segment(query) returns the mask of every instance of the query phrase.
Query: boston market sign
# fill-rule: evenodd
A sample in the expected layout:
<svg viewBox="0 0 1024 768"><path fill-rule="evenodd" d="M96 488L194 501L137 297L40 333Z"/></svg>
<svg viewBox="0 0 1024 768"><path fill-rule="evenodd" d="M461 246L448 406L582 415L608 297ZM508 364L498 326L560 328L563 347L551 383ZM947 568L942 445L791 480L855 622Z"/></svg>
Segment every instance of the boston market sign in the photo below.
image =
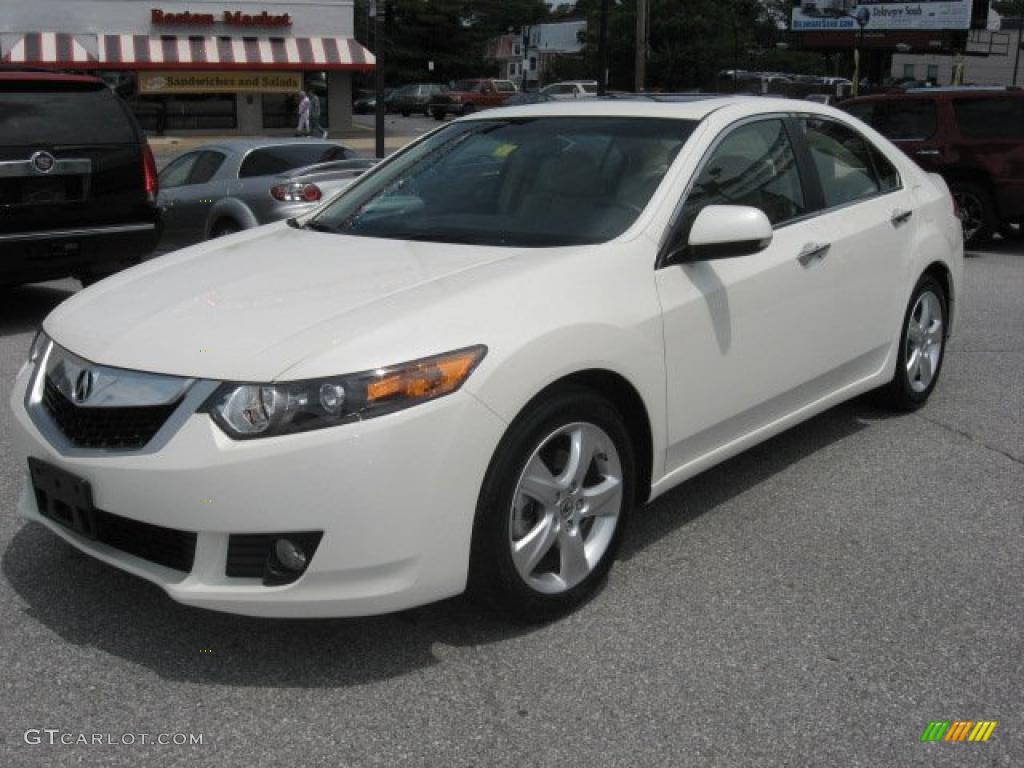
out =
<svg viewBox="0 0 1024 768"><path fill-rule="evenodd" d="M189 11L179 12L168 12L158 9L151 9L151 21L152 25L175 26L212 26L220 22L227 26L248 27L289 27L293 24L290 14L272 14L266 11L259 13L251 14L238 11L224 11L219 18L214 13L194 13Z"/></svg>

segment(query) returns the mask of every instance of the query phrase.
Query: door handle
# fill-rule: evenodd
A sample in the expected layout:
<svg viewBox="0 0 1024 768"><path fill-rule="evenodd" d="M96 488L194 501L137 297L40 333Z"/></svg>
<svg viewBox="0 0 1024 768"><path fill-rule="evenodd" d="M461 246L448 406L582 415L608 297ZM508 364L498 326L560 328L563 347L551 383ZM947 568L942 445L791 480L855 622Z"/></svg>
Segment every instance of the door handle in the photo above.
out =
<svg viewBox="0 0 1024 768"><path fill-rule="evenodd" d="M920 156L940 156L942 151L935 149L922 149L920 150L916 150L913 154Z"/></svg>
<svg viewBox="0 0 1024 768"><path fill-rule="evenodd" d="M807 266L815 259L823 259L830 249L830 244L809 243L802 249L797 258L802 266Z"/></svg>
<svg viewBox="0 0 1024 768"><path fill-rule="evenodd" d="M913 210L894 210L891 217L891 222L894 227L898 227L907 222L913 215Z"/></svg>

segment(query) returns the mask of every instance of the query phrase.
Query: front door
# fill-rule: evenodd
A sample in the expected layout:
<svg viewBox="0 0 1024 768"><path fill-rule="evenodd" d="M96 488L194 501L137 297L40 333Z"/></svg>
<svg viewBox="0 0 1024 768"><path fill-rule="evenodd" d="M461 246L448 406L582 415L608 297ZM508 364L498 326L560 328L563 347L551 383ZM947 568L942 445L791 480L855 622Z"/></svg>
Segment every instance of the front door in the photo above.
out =
<svg viewBox="0 0 1024 768"><path fill-rule="evenodd" d="M781 118L764 118L728 129L705 163L685 203L681 219L685 232L705 205L749 205L763 210L775 227L772 244L760 253L742 257L671 265L657 271L656 280L663 313L667 379L668 431L667 471L683 471L727 450L731 443L817 399L831 387L843 355L833 342L836 291L834 262L824 248L830 234L812 214L812 199L804 189L787 123Z"/></svg>

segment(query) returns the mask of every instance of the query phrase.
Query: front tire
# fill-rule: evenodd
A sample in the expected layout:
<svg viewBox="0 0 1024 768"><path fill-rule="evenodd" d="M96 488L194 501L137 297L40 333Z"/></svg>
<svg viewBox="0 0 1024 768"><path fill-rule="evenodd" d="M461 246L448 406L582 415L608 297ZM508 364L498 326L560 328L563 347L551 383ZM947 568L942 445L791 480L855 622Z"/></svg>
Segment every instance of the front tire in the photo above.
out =
<svg viewBox="0 0 1024 768"><path fill-rule="evenodd" d="M211 232L210 239L214 239L226 236L240 232L243 229L233 220L224 219L216 223Z"/></svg>
<svg viewBox="0 0 1024 768"><path fill-rule="evenodd" d="M948 298L943 287L935 277L926 273L919 280L912 295L905 314L900 339L895 373L892 380L879 391L881 403L895 410L914 411L925 403L936 386L943 363L948 327Z"/></svg>
<svg viewBox="0 0 1024 768"><path fill-rule="evenodd" d="M591 390L572 387L533 404L509 427L488 468L477 505L470 562L469 587L471 594L522 621L543 621L577 607L594 591L612 566L634 498L635 468L633 448L622 418L612 404Z"/></svg>

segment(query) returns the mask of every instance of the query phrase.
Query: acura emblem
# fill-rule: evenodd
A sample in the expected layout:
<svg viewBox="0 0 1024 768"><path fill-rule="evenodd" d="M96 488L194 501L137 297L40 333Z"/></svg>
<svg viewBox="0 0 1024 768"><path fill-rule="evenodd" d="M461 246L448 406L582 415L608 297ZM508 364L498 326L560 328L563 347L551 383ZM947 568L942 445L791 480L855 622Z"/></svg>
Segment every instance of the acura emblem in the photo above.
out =
<svg viewBox="0 0 1024 768"><path fill-rule="evenodd" d="M56 160L53 155L44 151L39 151L30 156L30 162L35 170L41 173L48 173L52 171L56 164Z"/></svg>
<svg viewBox="0 0 1024 768"><path fill-rule="evenodd" d="M72 394L74 402L79 403L85 402L91 394L94 381L94 375L92 371L88 370L81 370L76 378Z"/></svg>

